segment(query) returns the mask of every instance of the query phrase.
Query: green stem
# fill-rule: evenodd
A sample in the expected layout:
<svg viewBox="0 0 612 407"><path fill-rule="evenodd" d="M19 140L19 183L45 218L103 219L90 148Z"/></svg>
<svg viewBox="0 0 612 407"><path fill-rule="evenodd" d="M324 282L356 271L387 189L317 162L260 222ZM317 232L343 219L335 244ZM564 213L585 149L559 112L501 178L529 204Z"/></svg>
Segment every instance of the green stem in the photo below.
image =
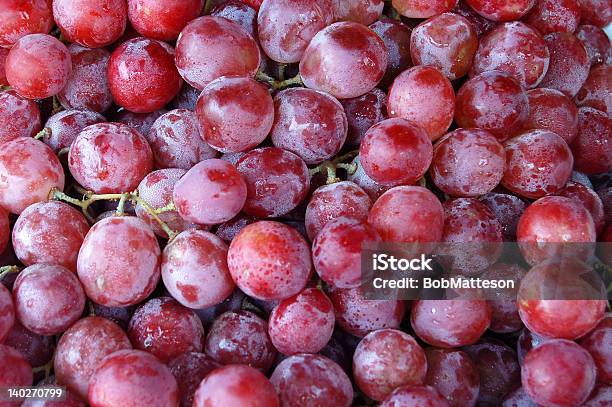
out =
<svg viewBox="0 0 612 407"><path fill-rule="evenodd" d="M260 70L257 72L256 79L269 85L276 90L281 90L294 85L303 85L303 83L299 72L295 77L284 80L277 80Z"/></svg>
<svg viewBox="0 0 612 407"><path fill-rule="evenodd" d="M0 86L0 90L3 91L8 91L12 89L11 86Z"/></svg>
<svg viewBox="0 0 612 407"><path fill-rule="evenodd" d="M6 266L0 267L0 280L2 280L5 276L9 274L16 273L20 272L20 269L18 267L13 265L8 265L10 266Z"/></svg>
<svg viewBox="0 0 612 407"><path fill-rule="evenodd" d="M346 163L339 163L335 165L337 168L341 168L345 170L350 175L354 174L357 170L358 167L356 163L344 164Z"/></svg>
<svg viewBox="0 0 612 407"><path fill-rule="evenodd" d="M131 194L125 193L123 194L122 194L117 207L116 212L116 216L123 216L125 211L125 204L130 195Z"/></svg>
<svg viewBox="0 0 612 407"><path fill-rule="evenodd" d="M51 129L47 127L44 128L34 136L35 139L40 140L44 138L44 137L48 137L51 136Z"/></svg>
<svg viewBox="0 0 612 407"><path fill-rule="evenodd" d="M168 205L155 209L156 214L160 214L168 212L175 211L176 209L174 202L170 202Z"/></svg>
<svg viewBox="0 0 612 407"><path fill-rule="evenodd" d="M211 8L212 10L213 1L211 0L206 0L206 2L204 8L204 13L202 14L206 15L210 14Z"/></svg>
<svg viewBox="0 0 612 407"><path fill-rule="evenodd" d="M285 80L285 71L287 64L281 63L279 63L278 66L278 80L282 81Z"/></svg>

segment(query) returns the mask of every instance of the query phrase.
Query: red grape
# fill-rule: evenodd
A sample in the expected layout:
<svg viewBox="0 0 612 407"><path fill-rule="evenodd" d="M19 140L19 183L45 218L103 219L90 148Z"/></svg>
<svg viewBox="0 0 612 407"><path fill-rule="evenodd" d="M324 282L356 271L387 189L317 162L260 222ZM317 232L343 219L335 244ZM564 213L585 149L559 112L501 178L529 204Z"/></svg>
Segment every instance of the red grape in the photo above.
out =
<svg viewBox="0 0 612 407"><path fill-rule="evenodd" d="M219 159L208 159L197 164L188 171L175 185L173 193L173 199L179 215L187 221L203 224L218 224L230 220L240 212L246 200L247 192L246 184L242 176L232 164Z"/></svg>
<svg viewBox="0 0 612 407"><path fill-rule="evenodd" d="M592 108L585 107L578 110L578 116L579 128L578 135L571 145L571 147L575 162L575 169L589 175L603 173L609 171L612 167L612 144L610 141L610 135L612 131L612 118L608 114Z"/></svg>
<svg viewBox="0 0 612 407"><path fill-rule="evenodd" d="M387 328L398 328L405 314L405 307L403 302L398 300L366 300L361 287L344 289L336 288L331 289L329 294L335 310L336 321L340 328L351 335L362 337L371 332Z"/></svg>
<svg viewBox="0 0 612 407"><path fill-rule="evenodd" d="M271 132L271 139L274 146L288 150L298 155L308 164L317 164L336 155L343 145L346 139L348 127L347 119L342 106L335 98L325 93L303 88L294 88L281 91L274 97L274 122Z"/></svg>
<svg viewBox="0 0 612 407"><path fill-rule="evenodd" d="M442 237L444 222L444 213L441 203L435 195L425 188L413 186L403 186L394 188L386 192L376 201L369 214L368 221L378 232L384 241L403 243L417 243L440 242Z"/></svg>
<svg viewBox="0 0 612 407"><path fill-rule="evenodd" d="M145 138L140 134L126 125L115 123L100 123L85 128L77 137L71 146L68 159L70 171L77 182L84 187L96 193L120 193L136 189L139 183L151 170L153 161L151 150Z"/></svg>
<svg viewBox="0 0 612 407"><path fill-rule="evenodd" d="M412 407L426 406L431 407L448 407L449 403L439 393L436 389L430 386L420 385L406 385L398 388L389 395L380 405L380 407L391 407L401 405L401 406Z"/></svg>
<svg viewBox="0 0 612 407"><path fill-rule="evenodd" d="M553 89L540 88L527 91L529 102L529 114L527 119L523 126L524 130L533 129L547 130L556 134L563 138L569 144L574 140L578 132L578 109L571 99L561 92Z"/></svg>
<svg viewBox="0 0 612 407"><path fill-rule="evenodd" d="M0 253L4 252L7 247L9 242L11 239L11 233L9 219L9 215L7 211L0 207Z"/></svg>
<svg viewBox="0 0 612 407"><path fill-rule="evenodd" d="M577 29L581 15L581 12L579 8L578 1L574 0L536 0L535 5L525 17L523 21L532 26L544 35L556 32L566 32L573 33Z"/></svg>
<svg viewBox="0 0 612 407"><path fill-rule="evenodd" d="M509 264L499 263L490 267L481 274L480 278L491 281L507 281L511 280L515 282L515 288L499 289L493 292L493 297L489 303L492 312L490 330L497 333L508 333L518 331L523 325L518 312L517 297L518 289L520 282L525 276L526 272L518 264Z"/></svg>
<svg viewBox="0 0 612 407"><path fill-rule="evenodd" d="M55 347L54 338L50 336L44 336L36 334L25 328L16 320L12 329L2 343L19 351L32 367L40 367L48 363L53 358Z"/></svg>
<svg viewBox="0 0 612 407"><path fill-rule="evenodd" d="M576 248L572 248L571 251L589 251L588 243L596 241L596 232L595 225L589 212L581 203L567 197L559 196L548 196L540 199L528 207L520 218L517 229L517 239L523 255L529 264L534 265L557 256L567 243L582 243Z"/></svg>
<svg viewBox="0 0 612 407"><path fill-rule="evenodd" d="M479 14L490 20L497 21L507 21L519 19L527 13L533 6L536 0L466 0L466 3Z"/></svg>
<svg viewBox="0 0 612 407"><path fill-rule="evenodd" d="M40 141L29 138L21 137L0 145L0 205L12 213L19 214L30 205L42 201L46 201L52 188L63 189L65 180L63 168L57 157L50 148Z"/></svg>
<svg viewBox="0 0 612 407"><path fill-rule="evenodd" d="M385 192L393 187L383 185L376 182L369 177L365 172L361 164L358 156L352 161L356 166L356 171L352 174L348 173L348 181L353 182L365 191L371 200L375 201Z"/></svg>
<svg viewBox="0 0 612 407"><path fill-rule="evenodd" d="M261 143L267 136L273 124L274 118L274 106L272 98L266 88L252 78L242 77L221 77L207 84L197 102L196 111L204 140L214 148L222 152L236 152L247 151Z"/></svg>
<svg viewBox="0 0 612 407"><path fill-rule="evenodd" d="M550 52L550 63L549 68L544 78L540 84L541 87L549 88L558 90L573 98L579 91L587 79L590 68L590 61L585 48L580 41L573 34L564 32L557 32L545 36L544 39Z"/></svg>
<svg viewBox="0 0 612 407"><path fill-rule="evenodd" d="M78 320L84 309L86 299L81 285L75 274L62 266L47 264L36 264L25 269L18 275L13 288L13 295L16 316L21 324L31 331L40 335L54 335L62 332Z"/></svg>
<svg viewBox="0 0 612 407"><path fill-rule="evenodd" d="M394 329L383 329L371 333L364 337L356 348L353 358L353 373L357 385L368 397L381 402L395 389L401 386L424 384L427 368L427 362L424 351L410 335Z"/></svg>
<svg viewBox="0 0 612 407"><path fill-rule="evenodd" d="M396 78L389 90L388 105L389 116L403 118L422 128L432 140L439 138L446 132L452 123L455 110L455 97L453 88L449 80L436 68L425 66L416 66L405 71Z"/></svg>
<svg viewBox="0 0 612 407"><path fill-rule="evenodd" d="M326 92L338 98L352 98L360 96L373 89L383 77L388 63L388 53L384 42L375 32L360 24L352 22L338 22L323 29L316 34L306 49L300 63L300 74L303 81L306 86L313 89Z"/></svg>
<svg viewBox="0 0 612 407"><path fill-rule="evenodd" d="M58 343L54 361L54 370L58 383L65 385L80 397L86 400L89 386L89 380L105 357L117 351L131 349L132 347L126 334L120 327L111 321L100 317L95 316L81 319L73 325L63 334Z"/></svg>
<svg viewBox="0 0 612 407"><path fill-rule="evenodd" d="M576 37L580 40L585 47L588 56L591 62L591 65L599 64L606 61L607 57L610 53L610 40L605 32L599 27L592 25L580 25L575 33Z"/></svg>
<svg viewBox="0 0 612 407"><path fill-rule="evenodd" d="M342 288L354 288L360 286L362 281L361 260L362 247L366 245L373 245L381 242L381 238L374 228L363 220L349 219L343 217L328 222L315 239L313 245L313 259L315 270L322 280L335 287Z"/></svg>
<svg viewBox="0 0 612 407"><path fill-rule="evenodd" d="M561 189L570 178L573 165L573 158L572 153L566 142L556 134L546 130L532 130L519 135L505 142L504 146L506 151L506 170L501 184L508 189L527 198L536 199L548 194L554 193Z"/></svg>
<svg viewBox="0 0 612 407"><path fill-rule="evenodd" d="M462 86L457 94L455 119L458 125L465 128L476 127L490 131L500 140L504 140L522 128L528 116L529 111L528 96L518 81L506 73L497 71L483 73L472 78Z"/></svg>
<svg viewBox="0 0 612 407"><path fill-rule="evenodd" d="M436 389L440 395L446 398L448 404L452 407L473 407L476 403L480 386L480 378L476 366L470 357L464 351L453 349L448 349L426 348L425 353L427 360L427 374L425 380L426 384Z"/></svg>
<svg viewBox="0 0 612 407"><path fill-rule="evenodd" d="M195 111L197 100L201 92L201 91L184 82L182 87L175 99L173 103L177 109L185 109Z"/></svg>
<svg viewBox="0 0 612 407"><path fill-rule="evenodd" d="M594 389L589 398L581 407L605 407L612 403L612 386L599 386Z"/></svg>
<svg viewBox="0 0 612 407"><path fill-rule="evenodd" d="M478 37L480 37L485 34L498 25L497 23L486 18L479 14L472 8L468 5L465 0L459 0L456 7L451 11L466 18L473 26L477 33Z"/></svg>
<svg viewBox="0 0 612 407"><path fill-rule="evenodd" d="M35 203L25 209L18 218L13 229L13 245L16 255L24 265L29 266L39 263L50 263L63 266L75 272L78 252L89 229L89 225L85 217L78 211L67 204L56 201Z"/></svg>
<svg viewBox="0 0 612 407"><path fill-rule="evenodd" d="M459 129L448 134L438 141L434 148L433 158L429 173L435 185L448 195L463 197L473 197L482 195L493 190L501 181L505 167L505 153L504 148L493 135L486 131L477 129Z"/></svg>
<svg viewBox="0 0 612 407"><path fill-rule="evenodd" d="M5 67L6 59L10 50L4 48L0 48L0 86L8 86L8 82L6 78Z"/></svg>
<svg viewBox="0 0 612 407"><path fill-rule="evenodd" d="M342 181L333 184L321 186L314 191L306 208L305 221L306 230L309 238L313 240L327 223L338 218L348 218L360 220L366 220L370 209L372 205L372 201L365 192L357 185L349 181Z"/></svg>
<svg viewBox="0 0 612 407"><path fill-rule="evenodd" d="M222 17L204 16L191 21L182 31L177 41L175 61L180 75L192 86L201 90L210 82L222 76L254 76L260 64L260 54L256 41L238 24Z"/></svg>
<svg viewBox="0 0 612 407"><path fill-rule="evenodd" d="M608 25L612 20L612 8L607 0L577 0L582 14L582 21L586 23L592 24L602 28Z"/></svg>
<svg viewBox="0 0 612 407"><path fill-rule="evenodd" d="M11 293L3 284L0 284L0 343L4 342L10 333L15 323L15 309L12 298Z"/></svg>
<svg viewBox="0 0 612 407"><path fill-rule="evenodd" d="M360 161L367 175L378 183L391 186L414 183L424 175L431 163L433 150L428 134L421 128L402 118L391 118L378 123L370 128L366 133L360 146Z"/></svg>
<svg viewBox="0 0 612 407"><path fill-rule="evenodd" d="M412 305L411 324L417 336L427 343L437 347L448 348L463 346L475 343L489 327L491 319L491 312L490 308L485 300L467 299L457 299L453 300L419 300Z"/></svg>
<svg viewBox="0 0 612 407"><path fill-rule="evenodd" d="M394 78L403 71L413 65L410 52L410 42L411 31L409 27L400 21L386 18L375 21L368 27L381 37L387 49L388 55L388 62L385 74L380 84L385 87L391 84Z"/></svg>
<svg viewBox="0 0 612 407"><path fill-rule="evenodd" d="M257 38L257 10L252 6L240 0L226 0L211 9L210 14L212 16L224 17L241 25L253 38Z"/></svg>
<svg viewBox="0 0 612 407"><path fill-rule="evenodd" d="M591 107L612 115L612 65L601 64L593 68L583 86L574 99L577 105Z"/></svg>
<svg viewBox="0 0 612 407"><path fill-rule="evenodd" d="M549 339L549 338L540 337L540 336L532 332L528 328L523 328L518 338L517 343L517 351L519 363L522 365L524 361L524 358L529 351L538 346L543 342Z"/></svg>
<svg viewBox="0 0 612 407"><path fill-rule="evenodd" d="M232 219L218 226L215 233L218 236L226 242L231 242L234 238L242 229L248 225L257 221L257 218L249 216L242 214L240 214Z"/></svg>
<svg viewBox="0 0 612 407"><path fill-rule="evenodd" d="M78 276L84 287L88 297L93 301L104 306L119 306L134 305L142 301L150 295L159 280L160 249L154 234L144 221L134 217L112 217L101 220L92 227L87 235L79 253L77 264Z"/></svg>
<svg viewBox="0 0 612 407"><path fill-rule="evenodd" d="M521 374L523 388L532 400L539 405L554 406L580 406L588 397L595 385L596 369L592 358L588 352L575 343L567 340L550 340L529 352L526 356Z"/></svg>
<svg viewBox="0 0 612 407"><path fill-rule="evenodd" d="M190 0L186 1L182 0L164 1L162 4L154 0L128 0L127 9L127 14L130 22L134 29L144 36L149 38L166 41L171 41L176 39L181 31L189 21L193 20L199 16L204 4L204 0Z"/></svg>
<svg viewBox="0 0 612 407"><path fill-rule="evenodd" d="M285 355L291 355L299 353L317 353L328 343L332 336L335 323L334 309L330 300L322 291L316 288L307 288L296 295L281 301L272 311L270 315L268 330L271 340L275 348Z"/></svg>
<svg viewBox="0 0 612 407"><path fill-rule="evenodd" d="M3 124L0 127L0 145L20 137L33 137L40 131L41 121L39 108L35 101L26 99L19 96L14 90L0 92L0 122Z"/></svg>
<svg viewBox="0 0 612 407"><path fill-rule="evenodd" d="M71 145L81 131L88 126L99 123L106 122L106 119L101 115L95 112L86 110L64 110L55 114L48 119L45 125L45 132L42 141L55 151L58 151Z"/></svg>
<svg viewBox="0 0 612 407"><path fill-rule="evenodd" d="M345 146L358 147L368 129L375 124L387 118L387 95L381 90L376 88L358 98L345 99L339 100L343 107L347 118L348 130Z"/></svg>
<svg viewBox="0 0 612 407"><path fill-rule="evenodd" d="M279 396L282 406L291 407L347 407L351 405L353 398L353 389L349 378L339 365L327 358L319 355L301 354L288 357L278 364L270 379Z"/></svg>
<svg viewBox="0 0 612 407"><path fill-rule="evenodd" d="M562 190L556 193L556 195L563 196L574 200L584 205L591 215L596 229L596 235L599 235L603 230L605 226L605 217L603 203L595 191L579 183L569 181Z"/></svg>
<svg viewBox="0 0 612 407"><path fill-rule="evenodd" d="M33 375L31 366L23 356L14 348L0 344L0 386L4 388L18 386L31 386L33 381ZM16 403L2 402L2 407L11 407ZM16 406L20 405L18 400Z"/></svg>
<svg viewBox="0 0 612 407"><path fill-rule="evenodd" d="M75 44L71 44L68 49L70 53L72 62L72 71L65 86L57 95L59 101L65 109L85 109L97 112L104 112L111 106L113 99L109 88L107 74L107 67L111 54L106 50L102 48L98 49L88 49Z"/></svg>
<svg viewBox="0 0 612 407"><path fill-rule="evenodd" d="M597 368L597 375L598 381L609 385L612 384L612 354L609 352L612 347L612 313L607 313L605 317L597 327L579 341L580 345L588 351L593 358Z"/></svg>
<svg viewBox="0 0 612 407"><path fill-rule="evenodd" d="M472 65L473 59L478 47L478 40L476 31L468 19L460 15L452 13L443 13L420 24L414 29L411 36L410 49L412 59L415 64L431 66L437 68L450 80L455 80L466 75Z"/></svg>
<svg viewBox="0 0 612 407"><path fill-rule="evenodd" d="M53 0L53 16L64 37L68 40L89 48L101 48L111 44L120 38L124 33L127 23L127 5L125 0Z"/></svg>
<svg viewBox="0 0 612 407"><path fill-rule="evenodd" d="M167 366L162 363L151 354L137 350L123 350L112 353L104 359L91 378L89 384L88 399L90 407L113 407L121 405L136 405L165 406L174 407L179 405L180 397L176 380Z"/></svg>
<svg viewBox="0 0 612 407"><path fill-rule="evenodd" d="M267 221L260 221L244 227L230 244L228 255L228 263L231 275L239 288L248 295L263 300L279 300L293 296L302 290L310 277L311 269L310 249L307 243L295 229L277 222Z"/></svg>
<svg viewBox="0 0 612 407"><path fill-rule="evenodd" d="M298 156L288 151L278 148L268 147L250 151L237 162L236 167L244 178L247 186L247 198L243 212L249 215L260 217L275 217L287 214L296 207L307 195L310 185L310 175L305 162Z"/></svg>
<svg viewBox="0 0 612 407"><path fill-rule="evenodd" d="M94 303L90 303L93 308L93 314L104 318L116 323L123 329L127 329L130 320L134 310L134 306L118 307L108 307L104 306Z"/></svg>
<svg viewBox="0 0 612 407"><path fill-rule="evenodd" d="M132 343L138 349L144 350L158 357L162 362L166 363L172 359L186 352L201 352L204 345L204 329L198 316L191 310L181 305L175 300L169 297L160 297L151 299L138 308L133 315L129 325L127 333Z"/></svg>
<svg viewBox="0 0 612 407"><path fill-rule="evenodd" d="M5 67L7 80L13 89L21 96L31 99L42 99L58 94L66 84L72 69L70 53L64 44L52 36L44 34L30 34L18 40L7 56Z"/></svg>
<svg viewBox="0 0 612 407"><path fill-rule="evenodd" d="M392 0L392 6L402 15L409 18L427 18L449 11L455 7L457 3L457 0Z"/></svg>
<svg viewBox="0 0 612 407"><path fill-rule="evenodd" d="M314 1L306 0L264 0L257 16L259 41L263 50L272 60L282 63L295 63L301 60L307 46L316 33L333 22L334 17L333 0Z"/></svg>
<svg viewBox="0 0 612 407"><path fill-rule="evenodd" d="M169 368L177 381L178 386L181 397L181 407L192 407L194 395L200 382L211 372L216 369L222 366L204 354L195 352L188 352L179 356L168 363Z"/></svg>
<svg viewBox="0 0 612 407"><path fill-rule="evenodd" d="M163 249L161 268L162 278L167 289L174 298L183 305L190 308L203 309L220 303L231 295L235 288L234 283L231 278L227 264L227 255L228 247L220 238L206 231L192 229L179 234Z"/></svg>
<svg viewBox="0 0 612 407"><path fill-rule="evenodd" d="M21 38L26 35L39 33L46 34L50 32L54 24L53 17L51 10L51 2L48 0L32 0L28 1L14 0L1 0L0 5L0 47L6 48L10 48Z"/></svg>
<svg viewBox="0 0 612 407"><path fill-rule="evenodd" d="M384 6L384 0L334 0L334 11L336 20L343 21L353 21L365 25L373 23L381 16Z"/></svg>
<svg viewBox="0 0 612 407"><path fill-rule="evenodd" d="M113 122L123 123L139 132L142 135L147 135L151 129L155 121L164 114L169 112L165 109L161 109L151 113L134 113L121 108L113 117Z"/></svg>
<svg viewBox="0 0 612 407"><path fill-rule="evenodd" d="M546 43L539 33L529 26L521 22L512 22L502 24L482 37L470 73L472 77L488 71L496 70L508 73L520 82L524 88L534 88L543 80L550 64L550 54Z"/></svg>
<svg viewBox="0 0 612 407"><path fill-rule="evenodd" d="M186 172L185 170L170 168L151 172L141 181L138 187L138 196L148 203L152 208L156 209L165 207L172 202L173 191L174 187L179 180ZM166 223L172 230L181 232L181 231L198 227L198 225L186 221L180 216L176 210L170 210L162 213L158 215L160 219ZM157 236L168 238L167 234L149 212L140 203L135 206L136 216L145 221Z"/></svg>
<svg viewBox="0 0 612 407"><path fill-rule="evenodd" d="M126 109L136 113L150 113L162 108L172 100L178 93L181 87L182 81L174 64L174 50L168 45L160 41L140 37L129 40L114 50L109 61L107 71L109 87L115 102Z"/></svg>

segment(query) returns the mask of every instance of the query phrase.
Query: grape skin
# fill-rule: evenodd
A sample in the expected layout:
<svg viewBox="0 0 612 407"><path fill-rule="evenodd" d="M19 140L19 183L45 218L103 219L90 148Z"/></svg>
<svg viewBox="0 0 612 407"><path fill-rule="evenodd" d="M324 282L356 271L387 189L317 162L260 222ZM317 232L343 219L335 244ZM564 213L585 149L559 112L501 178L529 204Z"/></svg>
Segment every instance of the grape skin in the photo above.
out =
<svg viewBox="0 0 612 407"><path fill-rule="evenodd" d="M39 108L35 101L23 98L17 94L14 90L0 92L0 120L3 124L0 128L0 145L20 137L33 137L41 130L41 120Z"/></svg>
<svg viewBox="0 0 612 407"><path fill-rule="evenodd" d="M15 309L12 298L11 293L4 285L0 284L0 343L6 339L10 333L15 323Z"/></svg>

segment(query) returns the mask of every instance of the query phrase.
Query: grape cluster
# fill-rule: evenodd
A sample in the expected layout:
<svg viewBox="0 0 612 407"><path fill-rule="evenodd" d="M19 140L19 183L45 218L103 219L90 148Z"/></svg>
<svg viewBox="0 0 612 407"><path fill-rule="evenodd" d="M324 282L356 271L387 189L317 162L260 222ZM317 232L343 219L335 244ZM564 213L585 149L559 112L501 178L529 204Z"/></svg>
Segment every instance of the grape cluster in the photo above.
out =
<svg viewBox="0 0 612 407"><path fill-rule="evenodd" d="M609 279L612 273L612 49L604 28L612 23L612 2L605 0L0 0L0 387L65 385L68 393L64 401L0 402L0 407L333 407L612 406L612 316L608 300L571 297L584 287L585 261L590 260ZM452 275L521 281L516 288L486 299L457 289L442 299L370 299L363 282L362 251L386 243L412 244L424 252L441 243L454 262L439 264ZM557 243L572 243L571 274L555 258ZM563 299L547 299L552 276L569 288ZM522 263L506 261L503 242L515 242Z"/></svg>

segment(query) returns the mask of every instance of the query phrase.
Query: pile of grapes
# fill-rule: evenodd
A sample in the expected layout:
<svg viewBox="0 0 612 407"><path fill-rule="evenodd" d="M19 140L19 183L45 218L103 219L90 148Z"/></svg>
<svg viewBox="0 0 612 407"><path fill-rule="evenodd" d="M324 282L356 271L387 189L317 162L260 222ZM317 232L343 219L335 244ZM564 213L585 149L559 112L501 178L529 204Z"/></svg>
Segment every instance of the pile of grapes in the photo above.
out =
<svg viewBox="0 0 612 407"><path fill-rule="evenodd" d="M604 28L612 22L612 2L603 0L0 0L0 277L0 390L17 386L66 386L65 401L0 401L0 407L277 407L328 407L612 406L612 316L607 299L544 299L521 295L523 284L491 300L476 295L438 300L367 299L362 282L360 253L365 243L522 243L524 264L500 263L500 254L482 256L467 251L461 258L465 275L530 281L535 288L556 264L543 246L553 242L612 243L612 50ZM597 251L599 271L610 274L611 250Z"/></svg>

